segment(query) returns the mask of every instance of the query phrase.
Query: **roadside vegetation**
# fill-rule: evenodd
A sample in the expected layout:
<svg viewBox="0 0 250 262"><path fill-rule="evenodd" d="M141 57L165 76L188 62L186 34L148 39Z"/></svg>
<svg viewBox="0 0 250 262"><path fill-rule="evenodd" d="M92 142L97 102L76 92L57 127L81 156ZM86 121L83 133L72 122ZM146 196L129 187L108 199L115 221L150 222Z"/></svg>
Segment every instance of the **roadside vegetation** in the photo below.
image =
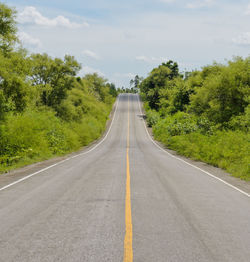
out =
<svg viewBox="0 0 250 262"><path fill-rule="evenodd" d="M28 54L27 50L23 49L19 43L17 35L17 27L15 19L16 14L14 10L5 5L0 3L0 173L8 170L38 161L65 154L81 148L99 137L103 132L117 94L115 86L96 74L89 74L82 78L77 76L82 66L72 56L66 55L64 59L53 58L46 54Z"/></svg>
<svg viewBox="0 0 250 262"><path fill-rule="evenodd" d="M180 154L184 155L193 159L203 161L226 170L234 176L238 177L245 180L250 180L250 107L249 103L250 99L250 56L244 59L240 57L235 57L232 61L228 61L226 65L216 63L206 66L200 71L195 71L182 75L179 71L178 64L172 61L169 61L152 70L148 77L141 82L139 86L141 95L146 113L148 126L152 127L153 134L155 138L169 148L175 150Z"/></svg>

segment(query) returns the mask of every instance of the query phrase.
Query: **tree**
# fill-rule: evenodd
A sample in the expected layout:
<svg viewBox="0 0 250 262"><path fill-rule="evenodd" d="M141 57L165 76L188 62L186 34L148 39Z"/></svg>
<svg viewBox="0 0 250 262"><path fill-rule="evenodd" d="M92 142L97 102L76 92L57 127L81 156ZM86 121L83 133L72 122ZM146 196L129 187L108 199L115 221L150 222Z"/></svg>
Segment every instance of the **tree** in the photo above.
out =
<svg viewBox="0 0 250 262"><path fill-rule="evenodd" d="M118 96L117 95L117 91L114 83L110 83L112 84L107 84L107 86L109 89L109 94L110 94L114 97Z"/></svg>
<svg viewBox="0 0 250 262"><path fill-rule="evenodd" d="M87 74L83 79L87 81L88 88L92 94L94 94L96 98L100 101L105 101L105 97L108 95L109 91L107 87L107 79L104 78L100 76L96 73L92 74Z"/></svg>
<svg viewBox="0 0 250 262"><path fill-rule="evenodd" d="M175 78L180 76L178 66L178 64L173 62L172 60L171 60L166 63L164 63L156 68L153 69L148 77L144 80L142 82L140 85L140 90L144 95L146 99L149 103L149 105L152 109L159 110L160 90L166 88L168 88L169 82Z"/></svg>
<svg viewBox="0 0 250 262"><path fill-rule="evenodd" d="M179 68L177 62L172 62L174 61L170 60L166 63L162 63L162 66L165 66L171 70L170 74L168 76L169 79L171 80L181 75L179 73Z"/></svg>
<svg viewBox="0 0 250 262"><path fill-rule="evenodd" d="M250 77L249 75L250 61L249 57L245 59L236 58L226 66L215 64L211 66L203 68L202 72L203 82L202 86L195 89L195 94L191 96L191 104L189 110L197 115L204 115L211 121L222 124L228 122L232 117L243 113L249 103L250 93ZM192 81L192 75L188 80Z"/></svg>
<svg viewBox="0 0 250 262"><path fill-rule="evenodd" d="M6 54L10 51L12 50L13 46L17 41L18 40L16 34L17 30L15 18L16 16L16 11L13 9L8 7L4 4L0 3L0 50L1 50Z"/></svg>
<svg viewBox="0 0 250 262"><path fill-rule="evenodd" d="M173 114L179 111L185 111L187 106L190 102L190 96L193 92L193 89L188 86L186 82L181 77L177 77L169 82L167 87L161 89L159 93L160 98L159 107L160 105L160 110L161 115L172 114Z"/></svg>
<svg viewBox="0 0 250 262"><path fill-rule="evenodd" d="M143 79L143 78L138 76L137 74L135 77L135 78L130 80L130 88L131 88L133 93L139 92L138 91L139 86Z"/></svg>
<svg viewBox="0 0 250 262"><path fill-rule="evenodd" d="M81 67L79 63L75 60L73 56L65 55L64 60L57 58L53 59L46 54L33 54L30 58L31 70L30 75L33 85L39 87L41 91L41 100L42 104L53 107L55 110L62 100L66 97L67 91L71 89L76 78L74 78L79 71Z"/></svg>
<svg viewBox="0 0 250 262"><path fill-rule="evenodd" d="M26 54L22 49L17 52L10 52L7 57L0 51L0 97L1 95L0 102L0 110L2 117L0 115L0 118L3 118L3 114L9 111L20 112L24 110L26 106L28 99L28 91L30 86L27 77L29 70L29 66L26 58Z"/></svg>

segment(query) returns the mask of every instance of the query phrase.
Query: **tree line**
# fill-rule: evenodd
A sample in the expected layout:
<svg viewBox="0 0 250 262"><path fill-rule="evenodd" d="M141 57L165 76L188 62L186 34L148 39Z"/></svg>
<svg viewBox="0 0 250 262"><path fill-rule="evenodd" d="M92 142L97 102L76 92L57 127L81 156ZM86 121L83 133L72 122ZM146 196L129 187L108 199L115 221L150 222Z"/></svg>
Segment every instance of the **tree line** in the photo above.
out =
<svg viewBox="0 0 250 262"><path fill-rule="evenodd" d="M142 81L139 86L141 95L145 103L144 104L147 115L148 125L152 127L155 138L159 140L169 147L176 150L180 153L192 158L204 161L223 168L236 176L249 180L250 178L250 158L249 154L250 150L250 138L249 134L250 122L250 57L244 58L236 57L224 64L215 63L204 67L202 69L182 74L179 70L178 63L171 61L162 64L150 72L147 78Z"/></svg>
<svg viewBox="0 0 250 262"><path fill-rule="evenodd" d="M4 4L0 3L0 172L18 166L75 150L97 138L103 131L117 93L115 85L94 73L79 78L78 74L81 69L81 65L73 56L67 55L63 58L53 58L46 54L29 54L27 50L21 47L17 34L16 11Z"/></svg>

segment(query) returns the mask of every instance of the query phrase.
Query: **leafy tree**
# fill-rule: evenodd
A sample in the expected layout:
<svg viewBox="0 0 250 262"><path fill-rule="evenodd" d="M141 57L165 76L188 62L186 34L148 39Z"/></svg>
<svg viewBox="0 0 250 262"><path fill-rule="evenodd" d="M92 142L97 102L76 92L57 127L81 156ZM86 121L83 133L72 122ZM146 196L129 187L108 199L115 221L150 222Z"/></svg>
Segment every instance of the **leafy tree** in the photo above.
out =
<svg viewBox="0 0 250 262"><path fill-rule="evenodd" d="M165 116L169 114L173 114L179 111L186 111L205 118L212 122L220 124L225 127L232 117L242 115L250 100L250 77L249 73L250 63L250 58L243 59L236 57L226 65L222 65L217 63L205 67L200 71L195 71L189 74L187 78L183 79L183 75L179 74L178 65L171 60L152 70L148 77L140 84L140 90L142 95L152 109L159 111L161 116Z"/></svg>
<svg viewBox="0 0 250 262"><path fill-rule="evenodd" d="M66 98L67 90L71 89L75 80L74 76L75 77L81 67L79 63L71 56L65 55L64 60L57 58L53 59L46 54L33 54L30 58L31 68L30 77L34 86L39 86L41 93L41 100L42 104L53 107L55 110L62 100Z"/></svg>
<svg viewBox="0 0 250 262"><path fill-rule="evenodd" d="M178 64L173 62L172 60L171 60L166 63L164 63L158 67L153 69L149 75L140 85L140 90L144 95L146 99L149 103L149 105L152 109L159 110L160 105L159 105L161 89L168 88L170 81L174 79L175 78L180 76L178 66Z"/></svg>
<svg viewBox="0 0 250 262"><path fill-rule="evenodd" d="M83 79L83 81L86 81L86 85L87 85L90 92L92 94L100 101L107 103L112 103L112 97L110 94L110 85L108 84L106 79L100 76L96 73L92 74L87 74Z"/></svg>
<svg viewBox="0 0 250 262"><path fill-rule="evenodd" d="M160 97L159 101L160 111L161 115L173 114L179 111L185 111L187 106L190 102L190 96L194 91L192 87L190 88L187 84L182 78L178 77L168 82L168 86L164 88L161 89L159 93Z"/></svg>
<svg viewBox="0 0 250 262"><path fill-rule="evenodd" d="M3 118L3 114L10 111L20 112L23 111L26 106L28 99L29 82L27 78L27 75L29 71L29 67L26 58L26 53L22 50L15 52L11 52L7 57L0 51L0 95L1 93L0 111Z"/></svg>
<svg viewBox="0 0 250 262"><path fill-rule="evenodd" d="M116 97L118 93L117 94L117 90L114 83L110 83L112 84L107 84L107 86L109 89L109 94L113 96L114 97Z"/></svg>
<svg viewBox="0 0 250 262"><path fill-rule="evenodd" d="M26 104L26 89L27 85L26 76L26 69L25 52L22 50L15 52L13 50L14 45L18 40L16 35L17 29L15 20L16 12L14 9L10 8L4 4L0 3L0 119L3 119L5 113L12 110L15 111L22 111Z"/></svg>
<svg viewBox="0 0 250 262"><path fill-rule="evenodd" d="M191 96L191 100L190 111L198 115L204 115L211 121L222 124L227 122L234 116L236 116L244 112L245 108L249 103L250 91L250 77L249 73L250 63L250 58L243 59L241 58L235 58L233 61L229 62L228 66L220 66L217 64L204 68L201 74L204 79L201 87L195 90L195 94Z"/></svg>
<svg viewBox="0 0 250 262"><path fill-rule="evenodd" d="M162 63L162 66L165 66L171 70L170 74L168 76L169 79L172 80L175 78L180 76L179 72L179 68L177 62L172 62L174 61L170 60L166 63Z"/></svg>
<svg viewBox="0 0 250 262"><path fill-rule="evenodd" d="M130 86L132 93L137 93L139 88L140 83L142 82L143 78L138 76L137 74L135 77L135 78L130 80Z"/></svg>
<svg viewBox="0 0 250 262"><path fill-rule="evenodd" d="M17 41L17 37L16 34L17 30L15 18L16 16L16 11L13 9L8 7L4 4L0 3L0 49L6 54L12 50L13 46Z"/></svg>

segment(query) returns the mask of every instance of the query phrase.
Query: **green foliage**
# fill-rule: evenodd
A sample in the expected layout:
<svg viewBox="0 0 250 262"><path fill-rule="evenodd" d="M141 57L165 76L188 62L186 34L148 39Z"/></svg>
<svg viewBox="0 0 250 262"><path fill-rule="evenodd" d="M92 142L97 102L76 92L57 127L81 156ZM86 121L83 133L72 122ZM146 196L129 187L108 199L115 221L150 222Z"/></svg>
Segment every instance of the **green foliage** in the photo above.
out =
<svg viewBox="0 0 250 262"><path fill-rule="evenodd" d="M160 112L162 116L169 114L173 114L179 111L185 111L187 107L187 106L190 102L190 96L193 92L193 89L188 86L183 80L182 78L178 77L169 82L168 80L168 84L163 87L165 88L160 89L159 94L159 112Z"/></svg>
<svg viewBox="0 0 250 262"><path fill-rule="evenodd" d="M179 68L177 62L172 62L174 61L170 60L166 63L162 63L162 66L164 66L170 69L170 73L169 73L168 77L170 80L174 80L173 79L178 77L182 75L179 74Z"/></svg>
<svg viewBox="0 0 250 262"><path fill-rule="evenodd" d="M174 66L169 63L163 64L153 70L147 78L141 83L140 88L141 93L145 100L149 102L150 107L160 112L161 116L169 114L173 114L179 111L186 111L193 114L206 117L210 121L225 127L232 117L242 115L250 100L250 58L243 59L236 56L233 61L229 61L227 66L214 63L213 65L204 67L201 72L197 71L190 73L188 77L184 79L178 72L178 66L175 62Z"/></svg>
<svg viewBox="0 0 250 262"><path fill-rule="evenodd" d="M87 74L83 79L83 81L87 81L89 85L89 88L92 94L100 101L105 102L108 98L109 93L109 89L106 84L107 80L102 77L98 76L97 73L93 73L95 74Z"/></svg>
<svg viewBox="0 0 250 262"><path fill-rule="evenodd" d="M5 55L12 50L13 46L17 40L17 36L16 35L17 29L15 20L16 12L14 9L10 8L4 4L0 3L0 48L4 53Z"/></svg>
<svg viewBox="0 0 250 262"><path fill-rule="evenodd" d="M88 144L99 137L103 132L117 92L114 84L110 84L104 79L96 74L90 75L80 78L77 74L81 67L74 57L67 55L63 59L53 58L45 54L32 54L28 56L26 50L19 48L14 49L14 45L18 40L16 34L15 11L0 3L0 172L54 156L74 151Z"/></svg>
<svg viewBox="0 0 250 262"><path fill-rule="evenodd" d="M61 101L66 98L67 89L68 90L72 89L73 82L76 81L74 77L81 68L77 61L71 56L66 55L64 60L57 58L53 59L46 54L33 54L30 58L31 69L30 74L32 81L32 86L38 86L41 91L41 104L49 106L56 110Z"/></svg>
<svg viewBox="0 0 250 262"><path fill-rule="evenodd" d="M66 108L63 116L59 118L54 110L47 107L33 109L28 109L21 113L15 114L9 113L0 126L0 172L15 167L41 160L46 159L55 155L61 155L78 149L83 146L88 144L92 141L100 136L104 130L108 115L111 109L111 105L107 105L98 101L94 98L80 93L84 101L85 111L80 113L77 112L78 107L74 106L74 101L77 97L77 93L69 96L69 100L64 101L71 103L73 114ZM75 93L78 89L74 89L69 92Z"/></svg>
<svg viewBox="0 0 250 262"><path fill-rule="evenodd" d="M228 124L228 127L233 130L241 130L246 132L250 132L250 105L248 105L245 109L245 110L244 114L239 115L232 118Z"/></svg>
<svg viewBox="0 0 250 262"><path fill-rule="evenodd" d="M237 58L230 62L228 66L220 66L216 64L212 67L206 68L203 69L203 73L206 77L204 80L202 87L196 89L195 94L191 98L190 112L192 112L198 115L203 115L213 122L222 124L228 122L232 117L243 113L246 106L247 106L250 95L250 76L249 72L250 68L250 57L244 60L240 58Z"/></svg>
<svg viewBox="0 0 250 262"><path fill-rule="evenodd" d="M147 116L146 118L148 126L151 127L157 124L160 119L160 117L158 113L154 110L148 110L147 112Z"/></svg>
<svg viewBox="0 0 250 262"><path fill-rule="evenodd" d="M58 116L66 121L73 121L80 122L85 115L93 115L101 119L105 119L109 112L114 100L108 92L107 95L110 99L109 101L106 96L104 100L112 103L104 103L97 100L95 96L89 94L87 90L85 90L83 86L75 83L74 89L68 91L67 98L63 100L57 109Z"/></svg>
<svg viewBox="0 0 250 262"><path fill-rule="evenodd" d="M250 150L250 107L249 103L250 97L250 58L243 59L238 57L228 62L227 65L214 64L203 68L202 71L195 71L187 74L184 79L178 73L178 69L171 77L170 75L174 70L169 67L160 66L152 71L149 76L141 83L140 88L142 98L145 103L145 109L147 113L147 121L149 126L153 128L154 137L170 148L175 150L179 153L191 158L203 161L225 169L234 175L243 179L250 180L250 158L249 154Z"/></svg>
<svg viewBox="0 0 250 262"><path fill-rule="evenodd" d="M130 89L132 93L137 93L139 88L140 83L142 82L143 78L138 76L137 74L134 78L135 79L131 79L130 82Z"/></svg>
<svg viewBox="0 0 250 262"><path fill-rule="evenodd" d="M1 114L0 119L3 118L3 114L10 111L15 111L20 112L26 107L28 88L29 86L26 79L28 70L28 68L25 57L26 53L21 50L17 52L12 52L6 57L0 49L0 94L1 98L0 99L0 112Z"/></svg>
<svg viewBox="0 0 250 262"><path fill-rule="evenodd" d="M119 93L137 93L138 91L138 90L132 87L133 88L127 88L121 87L123 88L118 88L117 91Z"/></svg>
<svg viewBox="0 0 250 262"><path fill-rule="evenodd" d="M177 63L173 63L171 60L166 63L164 63L158 67L152 70L148 77L141 82L140 87L140 91L145 94L146 101L148 101L149 105L152 109L159 110L160 104L159 106L159 102L161 95L160 93L163 88L168 89L169 83L169 82L175 78L180 76L178 67Z"/></svg>
<svg viewBox="0 0 250 262"><path fill-rule="evenodd" d="M9 168L9 167L18 163L27 163L48 158L54 155L59 155L63 153L71 151L72 149L79 148L80 142L79 144L78 138L72 129L55 116L54 111L35 111L27 111L21 114L14 115L12 114L7 116L5 123L1 127L0 138L0 158L1 166L0 171L3 171Z"/></svg>
<svg viewBox="0 0 250 262"><path fill-rule="evenodd" d="M107 84L107 86L109 89L109 94L114 97L117 97L118 93L114 83L110 83L112 84Z"/></svg>
<svg viewBox="0 0 250 262"><path fill-rule="evenodd" d="M179 112L172 116L169 116L163 119L160 119L155 125L153 130L155 131L157 136L158 132L162 132L170 136L174 136L192 133L198 130L197 122L195 117L186 113L182 112Z"/></svg>

